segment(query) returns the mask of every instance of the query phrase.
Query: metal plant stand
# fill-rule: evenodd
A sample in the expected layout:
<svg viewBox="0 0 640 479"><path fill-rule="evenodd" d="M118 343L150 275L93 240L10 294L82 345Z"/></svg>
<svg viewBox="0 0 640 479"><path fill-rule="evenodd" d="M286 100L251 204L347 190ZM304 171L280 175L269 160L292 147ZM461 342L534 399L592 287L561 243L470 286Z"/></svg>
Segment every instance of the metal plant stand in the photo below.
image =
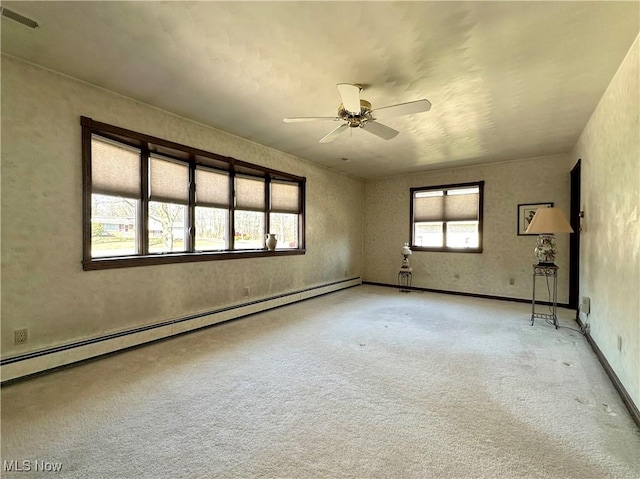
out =
<svg viewBox="0 0 640 479"><path fill-rule="evenodd" d="M399 271L398 276L398 284L400 287L400 292L410 293L410 291L412 280L412 268L406 268L402 267Z"/></svg>
<svg viewBox="0 0 640 479"><path fill-rule="evenodd" d="M557 277L558 267L555 265L551 265L533 264L533 285L532 304L531 325L533 326L535 318L545 319L548 322L554 325L556 329L558 329L557 306ZM546 279L551 305L550 313L539 313L535 311L536 295L536 277L543 277ZM552 285L549 285L549 279L552 279Z"/></svg>

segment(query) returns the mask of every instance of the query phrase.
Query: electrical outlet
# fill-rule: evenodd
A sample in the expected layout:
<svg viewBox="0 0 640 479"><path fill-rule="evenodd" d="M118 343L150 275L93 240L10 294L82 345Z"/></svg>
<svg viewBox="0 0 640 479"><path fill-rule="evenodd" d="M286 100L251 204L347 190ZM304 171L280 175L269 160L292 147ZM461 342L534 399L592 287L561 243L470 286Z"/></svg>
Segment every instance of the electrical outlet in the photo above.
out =
<svg viewBox="0 0 640 479"><path fill-rule="evenodd" d="M585 314L588 315L590 314L590 298L585 296L586 297L582 297L582 301L580 307L580 312Z"/></svg>
<svg viewBox="0 0 640 479"><path fill-rule="evenodd" d="M24 328L20 329L14 330L14 343L15 345L22 344L26 343L28 339L28 330L27 328Z"/></svg>
<svg viewBox="0 0 640 479"><path fill-rule="evenodd" d="M244 288L244 295L245 297L249 297L250 293L250 286L249 288L248 286Z"/></svg>
<svg viewBox="0 0 640 479"><path fill-rule="evenodd" d="M515 278L509 278L509 285L513 286L514 284L515 286Z"/></svg>
<svg viewBox="0 0 640 479"><path fill-rule="evenodd" d="M617 341L617 348L620 353L622 350L622 337L619 335L618 334Z"/></svg>

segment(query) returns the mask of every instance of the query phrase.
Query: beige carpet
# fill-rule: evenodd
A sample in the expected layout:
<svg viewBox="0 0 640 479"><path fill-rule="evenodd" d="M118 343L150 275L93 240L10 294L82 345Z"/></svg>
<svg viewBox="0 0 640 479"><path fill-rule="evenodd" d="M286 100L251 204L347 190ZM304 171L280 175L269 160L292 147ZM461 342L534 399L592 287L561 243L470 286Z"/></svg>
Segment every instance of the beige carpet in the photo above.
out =
<svg viewBox="0 0 640 479"><path fill-rule="evenodd" d="M391 288L362 286L259 314L2 388L2 461L31 461L32 472L4 472L1 477L122 478L640 478L640 434L583 336L568 329L555 330L540 319L533 328L529 323L529 305L427 293L402 294ZM33 472L34 461L61 464L61 472ZM575 327L569 310L560 310L564 326Z"/></svg>

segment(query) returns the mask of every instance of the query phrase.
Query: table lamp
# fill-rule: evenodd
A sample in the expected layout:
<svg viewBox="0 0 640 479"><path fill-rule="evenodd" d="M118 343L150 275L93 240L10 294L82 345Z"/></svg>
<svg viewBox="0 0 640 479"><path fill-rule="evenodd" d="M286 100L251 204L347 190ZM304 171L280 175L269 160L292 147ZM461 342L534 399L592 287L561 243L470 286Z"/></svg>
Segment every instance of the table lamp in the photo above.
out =
<svg viewBox="0 0 640 479"><path fill-rule="evenodd" d="M573 233L573 229L560 209L555 207L548 208L539 208L526 231L527 234L535 233L539 234L538 238L536 242L535 254L538 260L538 264L544 266L555 266L555 258L557 251L554 233Z"/></svg>

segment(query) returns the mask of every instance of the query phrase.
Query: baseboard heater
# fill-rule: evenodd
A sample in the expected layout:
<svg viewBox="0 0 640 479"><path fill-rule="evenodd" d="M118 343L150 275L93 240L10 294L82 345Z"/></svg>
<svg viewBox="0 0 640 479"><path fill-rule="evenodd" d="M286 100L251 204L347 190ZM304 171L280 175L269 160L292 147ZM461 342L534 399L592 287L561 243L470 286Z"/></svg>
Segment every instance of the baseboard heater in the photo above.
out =
<svg viewBox="0 0 640 479"><path fill-rule="evenodd" d="M362 284L361 278L357 277L338 281L257 300L230 306L114 333L10 357L0 360L0 376L3 383L23 378L68 365L173 336L264 311Z"/></svg>

